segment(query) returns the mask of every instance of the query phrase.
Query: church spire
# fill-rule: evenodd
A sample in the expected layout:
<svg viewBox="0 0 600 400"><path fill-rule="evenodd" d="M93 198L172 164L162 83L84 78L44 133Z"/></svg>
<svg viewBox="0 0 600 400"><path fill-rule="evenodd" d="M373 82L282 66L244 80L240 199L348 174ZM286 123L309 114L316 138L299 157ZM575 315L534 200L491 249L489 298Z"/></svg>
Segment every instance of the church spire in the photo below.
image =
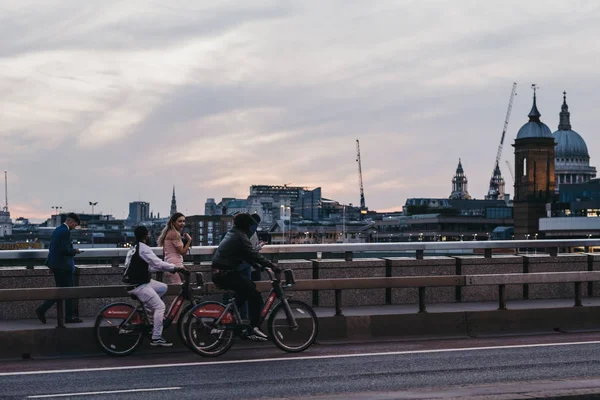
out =
<svg viewBox="0 0 600 400"><path fill-rule="evenodd" d="M533 99L533 105L531 110L528 116L530 119L530 121L539 122L541 114L537 108L536 101L536 95L537 85L535 84L531 84L532 88L534 92Z"/></svg>
<svg viewBox="0 0 600 400"><path fill-rule="evenodd" d="M566 131L571 130L570 117L570 113L568 109L568 106L566 102L566 91L564 91L563 94L563 103L561 109L560 116L560 120L558 128L560 130Z"/></svg>
<svg viewBox="0 0 600 400"><path fill-rule="evenodd" d="M173 190L171 203L170 216L174 215L177 211L176 198L175 192L175 188L173 185Z"/></svg>

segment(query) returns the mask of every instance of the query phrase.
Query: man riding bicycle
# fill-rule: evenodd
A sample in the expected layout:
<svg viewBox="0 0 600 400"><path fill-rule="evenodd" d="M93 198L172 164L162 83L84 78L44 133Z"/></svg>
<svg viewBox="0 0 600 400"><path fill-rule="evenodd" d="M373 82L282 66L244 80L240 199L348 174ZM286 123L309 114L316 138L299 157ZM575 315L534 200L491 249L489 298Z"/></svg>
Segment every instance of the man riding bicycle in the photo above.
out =
<svg viewBox="0 0 600 400"><path fill-rule="evenodd" d="M189 270L183 267L177 267L173 264L167 263L158 258L147 244L149 233L148 229L144 226L139 226L133 231L137 242L128 252L126 257L124 274L122 280L129 285L127 289L130 294L134 295L143 303L145 308L153 311L153 329L151 342L151 346L171 347L172 343L165 341L162 336L165 305L161 298L167 292L167 285L161 282L151 279L151 271L185 272Z"/></svg>
<svg viewBox="0 0 600 400"><path fill-rule="evenodd" d="M236 293L236 304L239 309L248 300L250 322L252 329L247 337L252 340L266 340L268 336L259 330L260 316L263 302L261 294L256 289L256 284L245 274L239 269L244 261L261 269L270 268L275 272L280 272L278 267L259 253L249 240L248 235L254 220L248 213L241 213L234 216L233 226L226 234L214 254L212 262L212 279L215 284L223 289L232 290Z"/></svg>

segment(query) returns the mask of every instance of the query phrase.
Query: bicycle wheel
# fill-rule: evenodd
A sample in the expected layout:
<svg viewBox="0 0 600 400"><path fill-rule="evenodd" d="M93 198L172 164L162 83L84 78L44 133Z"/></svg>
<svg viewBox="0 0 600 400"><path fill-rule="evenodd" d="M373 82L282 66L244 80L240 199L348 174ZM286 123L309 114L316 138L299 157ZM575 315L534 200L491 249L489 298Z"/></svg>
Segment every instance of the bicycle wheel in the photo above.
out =
<svg viewBox="0 0 600 400"><path fill-rule="evenodd" d="M183 343L188 347L190 347L187 337L187 325L189 321L189 317L192 315L188 312L195 306L191 303L184 307L184 308L181 312L178 319L177 324L177 331L180 338Z"/></svg>
<svg viewBox="0 0 600 400"><path fill-rule="evenodd" d="M217 302L207 301L197 305L190 310L187 325L187 335L189 346L193 351L202 356L209 357L215 357L223 354L230 349L234 341L233 331L226 329L225 324L233 323L233 316L229 313L223 318L219 324L215 324L217 320L221 315L226 307L222 304Z"/></svg>
<svg viewBox="0 0 600 400"><path fill-rule="evenodd" d="M124 356L133 352L142 342L144 319L142 314L130 304L124 303L113 303L103 308L97 317L95 323L94 328L96 340L101 349L106 353L112 356ZM122 324L129 318L127 324ZM130 319L129 316L134 313Z"/></svg>
<svg viewBox="0 0 600 400"><path fill-rule="evenodd" d="M270 336L278 347L287 352L300 352L308 348L316 339L318 332L318 321L314 310L308 305L300 301L289 300L288 303L298 326L294 329L290 325L287 318L283 303L281 302L274 307L268 320L268 328Z"/></svg>

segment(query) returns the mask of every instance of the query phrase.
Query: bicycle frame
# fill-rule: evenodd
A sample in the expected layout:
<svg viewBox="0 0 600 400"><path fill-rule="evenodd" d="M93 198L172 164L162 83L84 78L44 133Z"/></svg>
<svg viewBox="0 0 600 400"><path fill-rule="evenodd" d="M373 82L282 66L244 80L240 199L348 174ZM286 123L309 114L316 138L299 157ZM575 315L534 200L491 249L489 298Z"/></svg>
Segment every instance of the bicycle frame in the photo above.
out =
<svg viewBox="0 0 600 400"><path fill-rule="evenodd" d="M185 300L188 300L194 304L196 303L195 299L193 295L193 290L190 286L190 278L191 274L184 274L184 279L181 285L181 289L179 293L172 303L163 321L163 328L165 329L178 320ZM130 322L138 310L142 315L143 328L148 328L152 326L150 322L143 303L136 297L138 305L122 323L119 327L120 329L130 323ZM197 274L197 282L203 282L201 275ZM139 323L133 322L133 326L139 326Z"/></svg>
<svg viewBox="0 0 600 400"><path fill-rule="evenodd" d="M298 325L287 301L284 289L280 281L280 277L275 275L271 270L267 270L270 276L272 287L267 297L267 299L261 311L260 325L265 321L276 304L275 299L278 299L283 305L289 325L293 329L297 329ZM222 323L230 325L228 315L232 314L235 327L245 327L239 312L239 310L235 302L235 297L232 297L215 322L216 325ZM293 285L293 283L285 285L288 287Z"/></svg>

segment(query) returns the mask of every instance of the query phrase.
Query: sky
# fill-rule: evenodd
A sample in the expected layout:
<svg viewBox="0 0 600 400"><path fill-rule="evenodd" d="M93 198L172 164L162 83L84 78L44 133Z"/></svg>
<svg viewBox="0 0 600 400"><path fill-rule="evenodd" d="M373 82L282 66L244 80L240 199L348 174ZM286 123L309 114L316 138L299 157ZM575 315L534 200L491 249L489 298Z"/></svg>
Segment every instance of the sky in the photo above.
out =
<svg viewBox="0 0 600 400"><path fill-rule="evenodd" d="M91 212L90 201L99 202L94 211L126 218L129 201L148 200L154 213L168 214L174 185L179 211L188 215L203 214L206 198L247 197L252 184L285 184L322 189L324 197L356 205L360 202L355 140L360 143L366 206L375 211L400 210L408 197L448 197L459 157L469 180L469 193L475 198L484 198L492 172L513 82L519 83L500 165L507 184L507 192L512 193L512 181L504 160L514 161L512 144L532 105L532 83L539 85L537 102L543 121L555 132L565 89L573 127L587 142L592 165L600 167L598 74L600 70L600 3L595 1L509 0L501 2L425 0L414 1L304 0L161 1L0 0L0 170L8 170L8 199L11 216L43 221L59 205L63 211Z"/></svg>

